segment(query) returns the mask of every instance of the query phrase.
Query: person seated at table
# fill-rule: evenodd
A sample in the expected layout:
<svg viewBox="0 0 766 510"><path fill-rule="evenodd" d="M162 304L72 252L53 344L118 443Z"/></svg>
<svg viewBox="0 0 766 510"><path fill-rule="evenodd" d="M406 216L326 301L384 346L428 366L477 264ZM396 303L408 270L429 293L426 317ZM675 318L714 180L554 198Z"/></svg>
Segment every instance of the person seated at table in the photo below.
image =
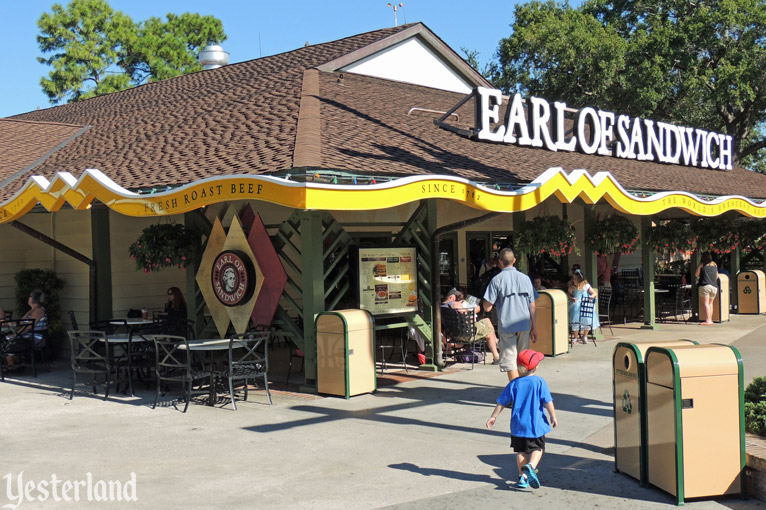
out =
<svg viewBox="0 0 766 510"><path fill-rule="evenodd" d="M498 340L492 323L489 317L475 321L475 326L476 332L472 340L476 341L485 338L490 351L493 356L493 364L498 364L500 357L497 347ZM465 296L459 290L457 294L452 294L452 299L448 302L448 306L463 313L474 313L475 320L477 314L481 309L479 305L472 306L472 304L465 300Z"/></svg>
<svg viewBox="0 0 766 510"><path fill-rule="evenodd" d="M42 305L46 295L41 290L33 290L30 294L28 301L30 309L21 319L33 319L34 323L29 326L25 326L21 328L13 334L7 336L2 351L6 353L6 361L9 368L13 367L15 363L15 359L18 354L28 351L30 347L30 341L32 341L35 349L41 349L45 347L45 342L44 333L47 329L47 317L45 309Z"/></svg>
<svg viewBox="0 0 766 510"><path fill-rule="evenodd" d="M177 287L170 287L167 292L168 298L164 308L166 325L164 333L173 335L186 336L187 305L181 290Z"/></svg>
<svg viewBox="0 0 766 510"><path fill-rule="evenodd" d="M572 281L568 289L569 302L568 311L570 326L570 340L573 345L577 337L582 344L587 343L585 339L590 330L599 326L598 318L598 314L594 313L589 323L583 323L580 317L580 311L581 301L583 297L588 296L591 300L595 300L597 295L593 288L584 277L579 268L574 271Z"/></svg>

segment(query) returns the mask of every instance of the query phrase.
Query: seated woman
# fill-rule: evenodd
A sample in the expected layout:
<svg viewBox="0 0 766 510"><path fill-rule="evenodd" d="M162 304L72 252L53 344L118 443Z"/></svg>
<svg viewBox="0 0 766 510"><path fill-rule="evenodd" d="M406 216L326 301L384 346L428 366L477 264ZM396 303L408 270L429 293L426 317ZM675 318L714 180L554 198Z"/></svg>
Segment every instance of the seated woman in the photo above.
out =
<svg viewBox="0 0 766 510"><path fill-rule="evenodd" d="M44 301L45 296L43 292L39 290L33 290L29 295L28 302L30 309L21 319L34 319L34 324L30 326L26 326L17 331L15 335L9 335L8 339L2 349L6 354L6 361L9 368L15 364L15 357L20 353L27 352L30 348L30 341L32 341L35 349L42 349L45 345L44 333L48 328L46 311L42 305Z"/></svg>
<svg viewBox="0 0 766 510"><path fill-rule="evenodd" d="M574 271L568 290L569 301L568 312L570 324L570 341L574 346L576 338L579 338L580 343L586 344L586 337L591 330L599 326L598 318L598 314L594 313L588 323L584 323L581 318L581 301L584 296L588 296L591 300L595 300L597 295L593 288L584 277L579 268Z"/></svg>
<svg viewBox="0 0 766 510"><path fill-rule="evenodd" d="M165 305L164 309L166 316L166 325L164 333L173 335L186 336L187 306L183 295L181 291L178 287L170 287L167 292L168 300Z"/></svg>

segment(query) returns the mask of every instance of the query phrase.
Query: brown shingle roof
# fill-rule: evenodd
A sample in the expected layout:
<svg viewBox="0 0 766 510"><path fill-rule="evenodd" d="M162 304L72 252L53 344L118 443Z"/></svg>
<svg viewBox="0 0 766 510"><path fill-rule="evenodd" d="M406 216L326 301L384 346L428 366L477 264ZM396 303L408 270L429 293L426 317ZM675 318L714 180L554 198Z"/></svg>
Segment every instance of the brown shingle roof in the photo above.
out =
<svg viewBox="0 0 766 510"><path fill-rule="evenodd" d="M290 52L182 76L79 102L18 115L14 119L90 125L92 129L52 156L35 170L35 174L51 178L57 171L72 171L77 177L85 168L98 168L118 184L127 188L185 183L216 175L272 172L291 168L304 70L332 60L406 29L407 25L357 35L336 41L300 48ZM6 199L27 180L18 179L0 191L0 200Z"/></svg>
<svg viewBox="0 0 766 510"><path fill-rule="evenodd" d="M26 179L55 152L84 130L84 126L58 123L38 122L8 119L2 118L0 122L0 182L0 189L7 183L15 179Z"/></svg>
<svg viewBox="0 0 766 510"><path fill-rule="evenodd" d="M22 114L12 119L92 126L89 130L36 166L34 173L51 178L57 171L69 171L78 176L85 168L98 168L121 187L132 188L180 184L218 175L274 173L300 167L315 167L359 173L402 175L447 174L478 181L503 182L529 182L549 168L585 169L592 175L599 171L609 171L627 189L677 190L716 195L737 194L759 198L766 197L766 176L739 168L726 172L478 142L433 125L438 115L424 110L448 111L464 97L459 94L348 73L316 71L321 65L363 48L383 46L382 41L412 27L407 25L372 32L208 71L199 72L68 105ZM473 105L471 100L458 110L459 119L449 118L448 123L473 128ZM27 180L25 176L0 189L0 200L6 199ZM7 158L0 151L0 165Z"/></svg>
<svg viewBox="0 0 766 510"><path fill-rule="evenodd" d="M577 152L552 152L547 150L475 141L438 127L433 122L442 115L423 111L427 109L445 112L454 107L464 96L459 94L346 73L340 82L337 73L322 73L320 77L320 92L322 107L322 167L362 171L381 175L390 174L405 175L434 173L458 176L473 180L496 182L532 181L550 167L561 167L568 172L583 168L592 175L600 171L610 172L626 189L656 191L670 190L715 195L741 194L753 198L766 198L766 176L736 166L731 172L581 154ZM447 121L450 125L470 129L474 127L474 105L471 99L457 111L460 120L450 117Z"/></svg>

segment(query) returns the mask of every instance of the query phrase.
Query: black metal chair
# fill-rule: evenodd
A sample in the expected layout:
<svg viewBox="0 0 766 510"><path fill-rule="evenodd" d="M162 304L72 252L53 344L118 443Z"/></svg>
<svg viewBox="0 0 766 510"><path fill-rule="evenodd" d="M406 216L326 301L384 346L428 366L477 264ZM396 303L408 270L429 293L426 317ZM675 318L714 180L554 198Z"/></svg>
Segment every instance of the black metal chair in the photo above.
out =
<svg viewBox="0 0 766 510"><path fill-rule="evenodd" d="M621 275L624 289L623 316L623 322L627 324L627 317L633 319L639 315L638 310L642 309L643 303L643 296L639 273L638 269L625 269Z"/></svg>
<svg viewBox="0 0 766 510"><path fill-rule="evenodd" d="M611 324L611 313L612 289L609 287L600 287L598 290L598 317L600 325L600 329L601 331L604 322L602 318L608 322L611 336L613 332Z"/></svg>
<svg viewBox="0 0 766 510"><path fill-rule="evenodd" d="M90 330L104 332L111 342L105 353L109 356L112 367L125 373L125 380L126 386L125 391L129 391L131 396L134 396L133 383L133 375L135 371L151 368L154 364L153 356L148 357L144 351L138 348L137 344L146 342L134 342L134 330L128 324L126 319L118 318L90 322ZM120 352L115 352L116 348Z"/></svg>
<svg viewBox="0 0 766 510"><path fill-rule="evenodd" d="M676 295L675 308L675 313L677 318L680 312L682 319L686 322L686 313L688 310L690 317L692 313L691 299L690 294L690 290L683 285L679 285Z"/></svg>
<svg viewBox="0 0 766 510"><path fill-rule="evenodd" d="M105 377L105 383L104 401L108 398L112 372L112 366L110 358L107 354L109 350L109 341L107 335L102 331L68 331L71 349L71 363L73 378L70 400L73 399L78 374L87 374L92 376L93 393L97 393L97 384L96 376L101 375Z"/></svg>
<svg viewBox="0 0 766 510"><path fill-rule="evenodd" d="M0 381L4 381L5 373L4 375L3 364L7 364L7 355L12 354L20 359L23 356L29 356L29 362L16 361L14 367L32 366L34 377L37 377L37 367L35 354L40 351L35 345L34 335L31 331L35 324L35 319L18 319L10 320L0 321L0 330L4 331L0 339ZM21 331L26 331L23 333L18 333Z"/></svg>
<svg viewBox="0 0 766 510"><path fill-rule="evenodd" d="M462 311L449 307L441 307L441 312L443 331L448 342L469 344L471 348L469 356L471 360L471 368L474 369L476 347L480 347L486 363L486 343L485 338L480 339L476 339L476 326L475 315L472 310Z"/></svg>
<svg viewBox="0 0 766 510"><path fill-rule="evenodd" d="M161 393L166 394L162 390L163 382L180 382L184 388L185 406L182 412L186 413L192 395L196 394L209 393L205 390L194 390L194 383L206 379L212 385L211 372L194 368L192 364L192 353L189 347L187 339L181 336L161 335L153 335L155 347L156 363L155 367L157 382L155 398L152 408L156 407Z"/></svg>
<svg viewBox="0 0 766 510"><path fill-rule="evenodd" d="M292 371L293 359L300 360L301 366L300 371L304 371L305 367L305 357L303 351L294 344L292 340L288 340L290 349L288 366L288 370L285 382L285 384L288 384Z"/></svg>
<svg viewBox="0 0 766 510"><path fill-rule="evenodd" d="M583 325L589 326L589 329L594 345L597 346L592 326L594 321L595 307L595 300L586 295L581 297L579 315L578 321L572 321L573 331L576 324L578 330L581 330ZM587 335L583 338L587 342Z"/></svg>
<svg viewBox="0 0 766 510"><path fill-rule="evenodd" d="M680 284L674 284L669 287L668 296L661 302L659 308L658 306L660 321L672 315L677 322L678 316L681 315L682 320L686 322L686 313L688 310L691 314L691 302L686 289Z"/></svg>
<svg viewBox="0 0 766 510"><path fill-rule="evenodd" d="M80 330L79 329L75 314L73 310L68 311L68 313L72 328L73 332L74 331Z"/></svg>
<svg viewBox="0 0 766 510"><path fill-rule="evenodd" d="M270 404L272 404L268 383L268 346L270 335L270 330L262 330L234 336L229 340L228 355L228 362L224 370L217 375L223 379L228 379L229 396L233 409L237 410L235 399L235 381L243 381L244 401L248 396L248 380L262 377L265 390Z"/></svg>

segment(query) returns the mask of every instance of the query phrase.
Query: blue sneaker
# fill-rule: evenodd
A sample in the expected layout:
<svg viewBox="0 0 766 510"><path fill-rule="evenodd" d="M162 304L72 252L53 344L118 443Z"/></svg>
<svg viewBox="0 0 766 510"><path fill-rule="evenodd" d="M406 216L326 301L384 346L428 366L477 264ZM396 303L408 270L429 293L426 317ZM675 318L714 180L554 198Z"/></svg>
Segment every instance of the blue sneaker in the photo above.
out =
<svg viewBox="0 0 766 510"><path fill-rule="evenodd" d="M517 483L517 488L523 489L528 487L529 485L528 481L526 476L522 474L522 475L519 476L519 479Z"/></svg>
<svg viewBox="0 0 766 510"><path fill-rule="evenodd" d="M531 464L527 464L522 467L522 471L526 476L528 484L533 488L536 489L540 488L540 483L537 474L537 469L533 468Z"/></svg>

